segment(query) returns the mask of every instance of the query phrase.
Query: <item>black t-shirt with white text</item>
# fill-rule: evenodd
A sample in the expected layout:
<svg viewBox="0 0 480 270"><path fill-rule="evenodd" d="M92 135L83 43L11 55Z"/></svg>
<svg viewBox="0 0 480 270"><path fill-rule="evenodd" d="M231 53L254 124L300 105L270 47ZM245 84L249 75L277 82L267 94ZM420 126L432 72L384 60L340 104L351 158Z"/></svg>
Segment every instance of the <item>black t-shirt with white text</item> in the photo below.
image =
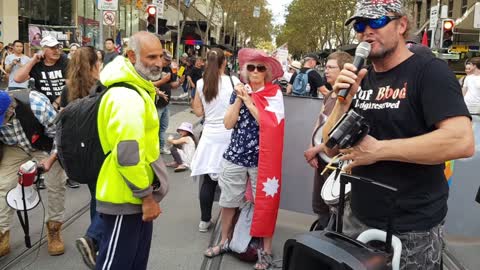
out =
<svg viewBox="0 0 480 270"><path fill-rule="evenodd" d="M50 66L46 66L43 61L40 62L34 65L29 74L33 78L35 79L35 86L36 90L47 96L52 103L57 97L61 95L62 89L66 83L67 73L68 58L62 56L54 65Z"/></svg>
<svg viewBox="0 0 480 270"><path fill-rule="evenodd" d="M309 96L314 97L318 97L318 88L325 85L325 83L322 77L317 71L313 69L313 70L308 73L308 82L310 85L310 89ZM292 86L293 84L298 72L294 72L289 82ZM301 68L300 71L302 73L306 73L310 68Z"/></svg>
<svg viewBox="0 0 480 270"><path fill-rule="evenodd" d="M431 132L436 129L435 125L445 119L457 116L465 116L470 117L462 96L460 86L454 75L442 60L429 56L414 55L389 71L383 72L375 72L371 66L361 85L361 89L356 95L352 103L354 110L366 118L370 126L370 135L379 140L389 140L416 137ZM389 200L392 195L380 188L364 184L352 185L351 202L353 213L363 222L369 226L386 229L387 216L391 214L393 209L395 230L400 232L428 230L443 221L447 212L447 202L449 189L444 173L444 164L430 165L425 165L391 161L381 161L371 165L355 167L352 171L353 175L363 176L394 187L398 189L396 196L397 200L394 207Z"/></svg>

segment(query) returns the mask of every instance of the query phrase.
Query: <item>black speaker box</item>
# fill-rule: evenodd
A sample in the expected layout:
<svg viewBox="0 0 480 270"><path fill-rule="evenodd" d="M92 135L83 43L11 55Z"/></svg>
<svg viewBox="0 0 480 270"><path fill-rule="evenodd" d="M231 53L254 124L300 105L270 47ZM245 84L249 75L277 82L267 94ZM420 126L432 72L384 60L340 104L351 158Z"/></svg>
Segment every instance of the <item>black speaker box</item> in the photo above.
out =
<svg viewBox="0 0 480 270"><path fill-rule="evenodd" d="M287 240L284 246L283 263L283 270L388 270L392 270L391 261L392 256L391 249L391 242L393 231L392 217L389 217L385 249L377 249L342 234L343 226L343 213L345 202L345 185L349 182L364 183L379 186L391 192L395 193L396 189L370 179L363 178L351 175L342 174L340 182L340 194L336 227L335 231L328 230L308 232L297 236L295 238Z"/></svg>
<svg viewBox="0 0 480 270"><path fill-rule="evenodd" d="M323 270L384 270L391 269L390 262L390 256L383 251L371 248L360 242L349 238L339 233L326 231L313 231L298 236L294 239L288 239L284 246L283 270L312 270L316 269Z"/></svg>

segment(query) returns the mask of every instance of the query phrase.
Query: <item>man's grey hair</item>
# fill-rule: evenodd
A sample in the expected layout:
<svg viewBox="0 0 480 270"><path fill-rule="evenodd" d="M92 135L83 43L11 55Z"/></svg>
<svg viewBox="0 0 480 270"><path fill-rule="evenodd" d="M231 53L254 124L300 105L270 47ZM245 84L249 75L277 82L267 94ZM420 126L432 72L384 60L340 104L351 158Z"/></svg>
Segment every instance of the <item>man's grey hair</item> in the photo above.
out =
<svg viewBox="0 0 480 270"><path fill-rule="evenodd" d="M136 59L138 60L142 57L140 56L141 46L139 38L134 35L129 38L129 46L130 50L132 50L135 54Z"/></svg>

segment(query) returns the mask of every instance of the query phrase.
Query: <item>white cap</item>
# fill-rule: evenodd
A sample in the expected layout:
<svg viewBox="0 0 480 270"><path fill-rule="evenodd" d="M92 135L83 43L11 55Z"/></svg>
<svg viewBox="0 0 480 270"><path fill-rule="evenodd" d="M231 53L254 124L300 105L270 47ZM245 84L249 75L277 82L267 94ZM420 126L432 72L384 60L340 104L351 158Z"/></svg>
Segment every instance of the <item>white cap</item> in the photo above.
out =
<svg viewBox="0 0 480 270"><path fill-rule="evenodd" d="M47 36L43 38L40 43L41 47L54 47L60 44L57 39L51 36Z"/></svg>
<svg viewBox="0 0 480 270"><path fill-rule="evenodd" d="M179 129L180 130L181 130L189 132L192 134L193 134L193 125L191 123L187 122L183 122L183 124L182 122L178 128L177 129L177 133Z"/></svg>

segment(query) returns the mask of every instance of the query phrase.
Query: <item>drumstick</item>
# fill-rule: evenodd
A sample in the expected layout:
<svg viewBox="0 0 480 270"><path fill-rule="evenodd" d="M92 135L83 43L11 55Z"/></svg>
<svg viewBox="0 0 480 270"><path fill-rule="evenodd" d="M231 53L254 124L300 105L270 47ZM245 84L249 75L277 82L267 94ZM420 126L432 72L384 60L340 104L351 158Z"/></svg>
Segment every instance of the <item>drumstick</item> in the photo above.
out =
<svg viewBox="0 0 480 270"><path fill-rule="evenodd" d="M338 168L339 167L332 166L332 163L336 162L336 160L337 160L342 156L344 155L340 153L341 154L339 154L332 158L330 162L326 165L324 169L321 173L322 176L327 170L328 169L333 170L337 170Z"/></svg>

